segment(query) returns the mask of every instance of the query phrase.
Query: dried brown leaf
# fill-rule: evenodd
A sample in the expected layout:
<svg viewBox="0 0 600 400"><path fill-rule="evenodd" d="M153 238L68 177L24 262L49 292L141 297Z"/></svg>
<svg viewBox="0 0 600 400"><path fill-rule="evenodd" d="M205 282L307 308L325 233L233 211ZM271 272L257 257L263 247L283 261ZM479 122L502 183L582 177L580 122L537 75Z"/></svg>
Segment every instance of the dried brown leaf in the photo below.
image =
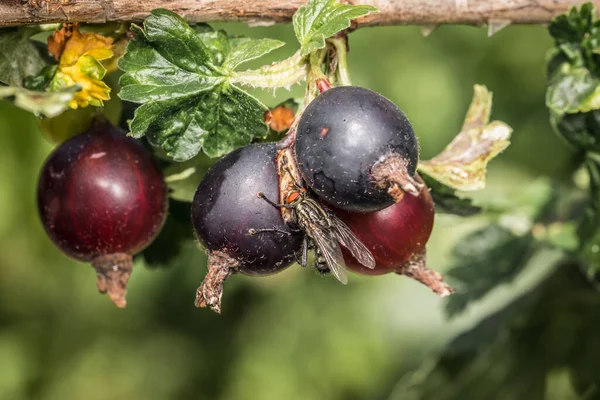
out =
<svg viewBox="0 0 600 400"><path fill-rule="evenodd" d="M469 191L482 189L485 185L486 168L489 161L499 154L510 144L511 128L503 122L497 121L489 122L492 104L492 94L485 86L475 85L473 99L467 114L461 131L445 149L438 155L430 160L419 162L419 170L440 182L457 190Z"/></svg>

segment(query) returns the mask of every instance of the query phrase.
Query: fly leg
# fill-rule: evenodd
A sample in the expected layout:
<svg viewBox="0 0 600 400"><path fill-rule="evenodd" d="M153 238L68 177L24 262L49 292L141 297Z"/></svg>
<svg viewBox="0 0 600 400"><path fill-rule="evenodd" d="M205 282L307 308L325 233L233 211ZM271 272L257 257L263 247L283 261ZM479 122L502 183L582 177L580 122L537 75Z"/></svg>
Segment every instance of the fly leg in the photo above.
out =
<svg viewBox="0 0 600 400"><path fill-rule="evenodd" d="M258 192L257 195L257 197L261 198L274 207L279 208L293 209L296 207L294 206L283 204L279 204L274 202L266 197L263 192Z"/></svg>
<svg viewBox="0 0 600 400"><path fill-rule="evenodd" d="M249 229L248 232L249 235L253 236L259 233L273 232L283 234L290 236L296 233L303 232L302 230L296 229L292 229L292 232L289 232L274 228L266 228L264 229ZM285 208L292 209L295 207L288 205L282 204L278 204L272 201L265 196L263 192L258 192L257 197L261 198L274 207L279 208Z"/></svg>
<svg viewBox="0 0 600 400"><path fill-rule="evenodd" d="M248 230L248 233L251 237L260 233L270 233L268 232L282 234L290 236L303 232L302 230L298 229L291 229L291 232L290 232L275 228L266 228L256 229L252 228Z"/></svg>
<svg viewBox="0 0 600 400"><path fill-rule="evenodd" d="M292 173L291 169L288 167L286 167L285 170L292 178L296 187L299 188L304 188L304 186L296 180L296 175Z"/></svg>
<svg viewBox="0 0 600 400"><path fill-rule="evenodd" d="M293 234L289 232L274 228L270 228L256 229L252 228L248 230L248 233L251 237L260 233L270 233L268 232L274 233L278 233L290 236Z"/></svg>
<svg viewBox="0 0 600 400"><path fill-rule="evenodd" d="M303 267L303 268L307 266L308 260L308 238L305 234L301 247L301 248L298 252L294 252L294 255L296 263ZM300 253L300 255L297 254Z"/></svg>

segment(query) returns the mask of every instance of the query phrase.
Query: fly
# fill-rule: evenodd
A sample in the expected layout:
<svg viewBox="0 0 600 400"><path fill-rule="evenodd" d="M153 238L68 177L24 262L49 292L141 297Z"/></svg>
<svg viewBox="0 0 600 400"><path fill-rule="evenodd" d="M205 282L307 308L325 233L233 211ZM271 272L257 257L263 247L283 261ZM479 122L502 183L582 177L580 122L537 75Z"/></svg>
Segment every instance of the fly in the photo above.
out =
<svg viewBox="0 0 600 400"><path fill-rule="evenodd" d="M332 212L327 210L309 195L304 187L299 184L299 175L293 161L290 148L281 151L277 158L280 183L280 204L274 202L269 199L260 191L258 195L270 204L280 209L284 220L288 224L295 226L305 233L299 265L306 266L308 262L308 251L312 244L315 249L315 267L320 272L330 272L343 284L347 284L347 273L345 264L339 244L347 248L356 259L366 267L371 269L375 267L375 261L371 253L347 226ZM264 232L283 232L275 229L251 229L248 233L252 235Z"/></svg>

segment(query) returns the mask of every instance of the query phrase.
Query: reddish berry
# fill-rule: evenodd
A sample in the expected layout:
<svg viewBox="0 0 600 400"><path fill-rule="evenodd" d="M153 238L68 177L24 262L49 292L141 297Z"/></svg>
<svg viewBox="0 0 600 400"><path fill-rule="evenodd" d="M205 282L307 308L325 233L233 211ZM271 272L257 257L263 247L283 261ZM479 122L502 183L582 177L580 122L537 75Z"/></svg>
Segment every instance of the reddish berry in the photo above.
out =
<svg viewBox="0 0 600 400"><path fill-rule="evenodd" d="M378 275L395 272L415 254L423 251L432 231L434 219L434 207L431 196L427 188L423 187L419 196L405 195L401 201L381 210L369 213L356 213L339 210L335 211L339 218L343 220L372 253L376 261L376 266L373 270L366 268L359 263L343 248L344 254L347 266L351 269L362 274L373 275Z"/></svg>
<svg viewBox="0 0 600 400"><path fill-rule="evenodd" d="M64 252L74 258L91 262L98 272L98 287L101 292L107 292L118 307L125 307L125 286L131 270L131 257L150 244L161 228L165 220L167 207L167 188L161 172L148 151L138 142L106 122L95 122L89 130L62 143L51 153L42 169L38 186L38 202L39 212L43 225L53 242Z"/></svg>

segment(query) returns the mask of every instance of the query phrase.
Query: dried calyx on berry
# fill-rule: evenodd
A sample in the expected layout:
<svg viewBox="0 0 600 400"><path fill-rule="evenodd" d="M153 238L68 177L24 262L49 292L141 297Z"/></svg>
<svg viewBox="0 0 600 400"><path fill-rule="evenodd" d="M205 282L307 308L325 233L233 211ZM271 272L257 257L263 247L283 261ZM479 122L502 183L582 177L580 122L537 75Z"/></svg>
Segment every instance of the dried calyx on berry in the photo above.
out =
<svg viewBox="0 0 600 400"><path fill-rule="evenodd" d="M64 252L75 259L90 262L97 272L97 285L100 293L106 293L118 307L126 307L126 285L132 270L132 256L147 247L160 231L167 214L167 188L160 170L149 152L139 143L106 121L96 120L88 131L75 136L59 145L49 156L42 169L38 185L38 208L43 225L52 241Z"/></svg>

